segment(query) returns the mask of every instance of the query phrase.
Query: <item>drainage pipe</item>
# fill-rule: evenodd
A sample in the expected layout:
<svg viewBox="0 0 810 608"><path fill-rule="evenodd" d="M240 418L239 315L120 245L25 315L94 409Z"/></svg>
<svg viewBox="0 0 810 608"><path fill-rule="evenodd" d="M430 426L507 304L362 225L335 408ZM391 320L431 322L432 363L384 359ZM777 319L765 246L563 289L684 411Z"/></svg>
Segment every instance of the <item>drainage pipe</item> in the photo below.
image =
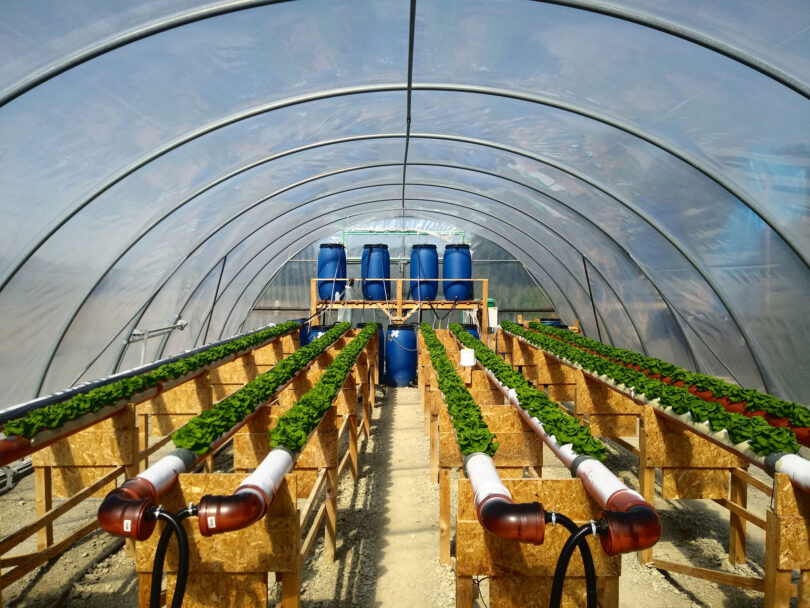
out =
<svg viewBox="0 0 810 608"><path fill-rule="evenodd" d="M606 554L613 555L645 549L653 546L661 536L661 523L656 510L638 493L630 489L597 459L576 453L571 444L560 445L555 437L545 431L543 424L520 406L515 391L498 382L501 391L517 409L522 418L535 431L566 467L571 470L572 475L580 478L588 494L594 498L603 510L600 516L607 524L599 538Z"/></svg>
<svg viewBox="0 0 810 608"><path fill-rule="evenodd" d="M486 453L476 452L465 457L464 470L471 483L474 494L474 503L478 520L486 530L502 538L541 545L544 539L546 517L542 505L537 502L515 504L508 489L503 485L492 460Z"/></svg>
<svg viewBox="0 0 810 608"><path fill-rule="evenodd" d="M206 536L232 531L247 527L264 517L279 487L287 474L293 469L295 458L291 451L281 446L273 449L254 472L241 483L232 495L225 496L217 495L205 495L199 500L197 513L200 532Z"/></svg>

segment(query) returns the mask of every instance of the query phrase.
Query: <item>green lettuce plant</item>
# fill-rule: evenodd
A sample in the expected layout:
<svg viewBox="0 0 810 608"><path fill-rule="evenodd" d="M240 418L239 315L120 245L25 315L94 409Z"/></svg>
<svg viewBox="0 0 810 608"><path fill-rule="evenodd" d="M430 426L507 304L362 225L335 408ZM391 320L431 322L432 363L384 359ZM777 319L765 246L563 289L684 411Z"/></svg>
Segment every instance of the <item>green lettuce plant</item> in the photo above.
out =
<svg viewBox="0 0 810 608"><path fill-rule="evenodd" d="M443 394L454 429L458 445L463 456L478 452L482 452L492 456L497 451L498 443L483 419L480 409L456 372L455 367L448 357L445 349L428 323L422 323L420 329L430 356L431 362L436 373L439 387Z"/></svg>
<svg viewBox="0 0 810 608"><path fill-rule="evenodd" d="M65 401L48 405L28 412L24 416L5 422L4 431L7 436L16 436L32 438L39 432L46 429L56 429L69 421L91 412L98 412L103 407L113 405L155 386L159 383L181 377L239 352L247 350L296 329L301 325L293 320L282 324L264 329L220 345L215 346L136 376L125 378L71 397Z"/></svg>
<svg viewBox="0 0 810 608"><path fill-rule="evenodd" d="M216 439L243 420L260 405L273 397L278 389L290 380L350 328L350 323L341 323L328 331L323 335L280 361L272 368L228 397L219 402L210 410L205 411L191 419L188 423L173 433L172 440L176 447L192 450L199 455L205 454Z"/></svg>
<svg viewBox="0 0 810 608"><path fill-rule="evenodd" d="M590 456L602 461L606 456L606 449L603 443L592 436L589 427L582 425L578 419L564 412L542 392L532 387L526 379L481 342L476 339L458 324L451 324L450 329L463 345L474 350L476 359L485 367L504 385L516 391L520 406L543 424L545 431L554 437L560 445L570 444L577 453Z"/></svg>
<svg viewBox="0 0 810 608"><path fill-rule="evenodd" d="M585 351L583 347L574 346L536 331L529 331L514 323L506 321L501 323L503 330L522 338L531 344L556 356L579 364L587 371L595 375L605 375L617 384L623 384L649 399L658 399L662 406L671 408L678 415L689 413L694 422L708 422L714 433L726 429L733 443L749 442L750 449L761 456L777 452L797 453L800 449L793 432L786 428L770 426L764 419L756 417L752 418L726 410L719 403L706 401L695 396L686 389L654 380L644 374Z"/></svg>
<svg viewBox="0 0 810 608"><path fill-rule="evenodd" d="M309 435L318 425L334 400L359 356L371 338L376 334L378 325L370 322L340 353L330 365L315 386L310 390L286 412L280 417L276 425L270 432L272 447L284 447L295 453L299 453L305 444Z"/></svg>

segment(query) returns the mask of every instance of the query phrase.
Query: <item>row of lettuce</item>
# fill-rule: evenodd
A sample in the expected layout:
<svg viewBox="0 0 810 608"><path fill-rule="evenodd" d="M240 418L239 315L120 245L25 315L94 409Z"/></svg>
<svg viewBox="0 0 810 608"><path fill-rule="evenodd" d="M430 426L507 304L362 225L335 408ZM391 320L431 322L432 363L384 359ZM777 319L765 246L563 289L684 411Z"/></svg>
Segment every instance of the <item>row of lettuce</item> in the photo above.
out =
<svg viewBox="0 0 810 608"><path fill-rule="evenodd" d="M761 417L747 417L738 413L727 411L720 403L707 401L696 396L686 388L662 381L623 364L610 361L605 355L597 354L591 343L573 345L575 339L582 337L565 330L555 330L559 334L553 336L546 326L540 325L541 329L534 331L527 330L517 324L506 321L501 323L502 329L525 340L531 344L560 358L577 364L593 375L608 377L615 385L624 385L649 401L657 400L663 408L670 407L678 415L689 413L694 422L707 422L714 433L726 430L730 441L735 444L745 444L755 453L763 456L781 452L797 453L800 449L793 432L786 428L772 426ZM669 368L659 368L658 374L670 372ZM572 337L571 344L566 343ZM532 329L539 329L533 324Z"/></svg>
<svg viewBox="0 0 810 608"><path fill-rule="evenodd" d="M685 387L691 392L707 400L719 402L727 408L737 411L760 415L764 413L776 417L785 419L785 423L793 427L810 427L810 410L799 404L782 400L768 394L764 394L751 389L746 389L714 377L689 371L657 358L645 356L630 350L608 346L599 342L563 329L555 328L532 322L530 328L580 347L641 372L653 379L660 379L666 383Z"/></svg>
<svg viewBox="0 0 810 608"><path fill-rule="evenodd" d="M429 323L422 323L420 328L432 365L437 377L438 387L443 394L448 413L450 417L461 454L465 456L480 452L493 456L499 444L483 419L480 409L455 370L455 366L448 357L445 349Z"/></svg>
<svg viewBox="0 0 810 608"><path fill-rule="evenodd" d="M175 432L172 437L175 446L191 450L200 455L205 454L217 439L253 412L258 406L272 398L277 391L323 352L350 328L350 324L345 322L337 325L310 343L278 362L275 366L215 405L212 409L204 411Z"/></svg>
<svg viewBox="0 0 810 608"><path fill-rule="evenodd" d="M249 350L298 328L300 324L294 321L289 321L279 325L267 328L193 354L139 375L123 379L92 389L87 392L75 395L64 401L33 410L21 417L6 422L4 428L5 436L31 438L43 430L56 429L68 422L86 414L100 411L103 407L117 404L158 385L187 375L240 352Z"/></svg>
<svg viewBox="0 0 810 608"><path fill-rule="evenodd" d="M309 435L318 425L334 400L359 356L370 340L375 336L378 327L377 323L368 323L350 343L343 348L313 388L308 392L286 412L282 415L270 433L272 447L283 447L295 453L300 452L306 442Z"/></svg>
<svg viewBox="0 0 810 608"><path fill-rule="evenodd" d="M606 456L606 449L603 443L591 435L590 428L584 425L576 418L565 412L543 392L536 389L517 371L505 362L480 341L475 338L459 324L452 324L448 327L463 345L474 350L475 356L481 365L488 369L500 383L516 392L519 405L532 416L538 419L547 433L553 436L560 445L570 444L577 453L595 458L603 462Z"/></svg>

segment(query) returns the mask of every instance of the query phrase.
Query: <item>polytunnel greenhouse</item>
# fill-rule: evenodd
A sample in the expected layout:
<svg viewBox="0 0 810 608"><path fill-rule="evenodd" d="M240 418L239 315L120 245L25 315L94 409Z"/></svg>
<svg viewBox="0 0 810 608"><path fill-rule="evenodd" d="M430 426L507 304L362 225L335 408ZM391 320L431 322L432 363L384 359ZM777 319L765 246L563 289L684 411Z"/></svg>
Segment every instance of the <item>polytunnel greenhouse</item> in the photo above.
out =
<svg viewBox="0 0 810 608"><path fill-rule="evenodd" d="M10 0L0 7L0 201L5 231L0 244L0 502L0 605L13 606L460 606L803 606L810 601L810 218L810 8L805 0L664 2L648 0L145 0L138 2Z"/></svg>

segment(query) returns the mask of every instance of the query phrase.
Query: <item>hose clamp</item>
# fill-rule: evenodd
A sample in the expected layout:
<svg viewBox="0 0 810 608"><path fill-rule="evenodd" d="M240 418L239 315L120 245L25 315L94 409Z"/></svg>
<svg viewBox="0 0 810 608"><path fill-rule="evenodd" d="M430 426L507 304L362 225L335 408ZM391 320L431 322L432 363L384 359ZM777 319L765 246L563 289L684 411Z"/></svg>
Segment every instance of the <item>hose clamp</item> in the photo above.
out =
<svg viewBox="0 0 810 608"><path fill-rule="evenodd" d="M551 515L551 523L552 527L556 526L556 511L553 509L552 508Z"/></svg>
<svg viewBox="0 0 810 608"><path fill-rule="evenodd" d="M589 521L592 531L593 537L596 538L597 534L597 528L596 523L594 520L590 520L590 523Z"/></svg>

